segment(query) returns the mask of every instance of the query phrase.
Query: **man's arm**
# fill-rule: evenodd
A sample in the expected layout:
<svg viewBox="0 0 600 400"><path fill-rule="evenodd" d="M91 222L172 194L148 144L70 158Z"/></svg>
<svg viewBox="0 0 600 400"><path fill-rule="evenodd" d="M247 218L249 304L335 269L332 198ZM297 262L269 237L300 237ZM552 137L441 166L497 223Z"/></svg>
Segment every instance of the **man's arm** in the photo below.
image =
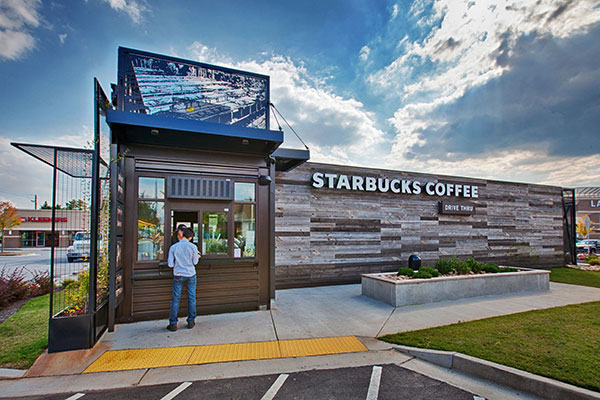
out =
<svg viewBox="0 0 600 400"><path fill-rule="evenodd" d="M197 247L195 246L197 245L192 244L192 245L194 248L192 252L192 257L193 263L194 265L198 264L199 258L199 252Z"/></svg>
<svg viewBox="0 0 600 400"><path fill-rule="evenodd" d="M170 268L174 268L175 263L174 250L173 252L174 248L175 245L171 245L168 256L168 265Z"/></svg>

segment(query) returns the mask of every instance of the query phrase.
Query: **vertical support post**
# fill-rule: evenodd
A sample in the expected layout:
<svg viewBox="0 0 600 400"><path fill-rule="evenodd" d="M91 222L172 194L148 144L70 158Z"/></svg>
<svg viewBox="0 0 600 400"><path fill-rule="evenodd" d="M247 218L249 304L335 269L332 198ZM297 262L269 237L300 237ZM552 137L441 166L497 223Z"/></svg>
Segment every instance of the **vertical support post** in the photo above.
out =
<svg viewBox="0 0 600 400"><path fill-rule="evenodd" d="M571 189L572 193L572 209L571 214L572 222L572 231L571 246L573 250L572 253L572 261L574 265L577 265L577 259L576 236L576 206L575 189Z"/></svg>
<svg viewBox="0 0 600 400"><path fill-rule="evenodd" d="M53 315L54 279L55 257L55 242L54 237L56 234L56 227L55 223L56 217L56 201L57 179L57 151L55 147L53 150L53 176L52 199L52 204L51 239L50 269L50 280L51 284L49 300L49 318L52 319Z"/></svg>
<svg viewBox="0 0 600 400"><path fill-rule="evenodd" d="M275 299L275 292L276 276L275 271L276 267L275 262L275 163L270 156L266 158L269 169L269 174L271 178L271 182L269 185L269 272L269 289L271 299ZM269 309L270 307L270 301L269 303Z"/></svg>
<svg viewBox="0 0 600 400"><path fill-rule="evenodd" d="M111 144L110 181L110 218L109 241L109 283L108 306L108 331L113 333L115 324L116 302L116 225L117 215L116 211L117 207L118 197L117 191L118 187L118 177L117 144Z"/></svg>
<svg viewBox="0 0 600 400"><path fill-rule="evenodd" d="M88 313L95 314L96 310L96 295L97 273L98 249L99 197L99 168L100 134L100 122L98 98L99 92L99 84L96 78L94 78L94 150L92 154L91 199L90 228L90 248L89 271L89 286ZM95 344L96 328L95 318L92 318L93 324L91 331L90 345Z"/></svg>

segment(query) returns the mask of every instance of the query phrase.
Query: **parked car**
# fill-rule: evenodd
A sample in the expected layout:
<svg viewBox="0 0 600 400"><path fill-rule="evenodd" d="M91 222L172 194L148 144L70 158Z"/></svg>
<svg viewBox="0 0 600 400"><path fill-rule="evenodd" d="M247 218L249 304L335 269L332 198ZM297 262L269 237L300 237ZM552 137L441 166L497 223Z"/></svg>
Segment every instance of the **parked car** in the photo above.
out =
<svg viewBox="0 0 600 400"><path fill-rule="evenodd" d="M90 232L77 232L74 237L73 244L67 248L66 256L69 263L79 259L85 259L89 258L90 248Z"/></svg>
<svg viewBox="0 0 600 400"><path fill-rule="evenodd" d="M585 239L585 240L578 241L577 244L576 242L577 247L584 246L588 246L588 245L596 248L597 250L600 246L600 240Z"/></svg>

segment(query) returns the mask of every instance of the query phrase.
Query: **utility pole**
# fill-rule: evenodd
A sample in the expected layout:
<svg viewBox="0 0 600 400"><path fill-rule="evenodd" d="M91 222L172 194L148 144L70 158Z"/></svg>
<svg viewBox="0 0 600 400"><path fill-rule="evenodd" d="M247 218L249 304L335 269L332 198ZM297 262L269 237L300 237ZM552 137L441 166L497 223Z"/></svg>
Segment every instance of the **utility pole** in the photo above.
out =
<svg viewBox="0 0 600 400"><path fill-rule="evenodd" d="M33 204L34 202L35 207L34 205L34 209L37 209L37 199L38 197L36 193L34 196L34 200L30 200Z"/></svg>

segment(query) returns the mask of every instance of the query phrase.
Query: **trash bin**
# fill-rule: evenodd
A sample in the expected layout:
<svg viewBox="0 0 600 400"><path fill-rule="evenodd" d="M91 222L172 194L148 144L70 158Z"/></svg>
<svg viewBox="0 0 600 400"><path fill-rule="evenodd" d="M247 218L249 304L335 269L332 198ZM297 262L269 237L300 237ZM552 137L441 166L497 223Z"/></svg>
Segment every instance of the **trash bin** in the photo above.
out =
<svg viewBox="0 0 600 400"><path fill-rule="evenodd" d="M410 255L408 259L408 267L416 271L421 267L421 259L419 256L412 254L414 255Z"/></svg>

